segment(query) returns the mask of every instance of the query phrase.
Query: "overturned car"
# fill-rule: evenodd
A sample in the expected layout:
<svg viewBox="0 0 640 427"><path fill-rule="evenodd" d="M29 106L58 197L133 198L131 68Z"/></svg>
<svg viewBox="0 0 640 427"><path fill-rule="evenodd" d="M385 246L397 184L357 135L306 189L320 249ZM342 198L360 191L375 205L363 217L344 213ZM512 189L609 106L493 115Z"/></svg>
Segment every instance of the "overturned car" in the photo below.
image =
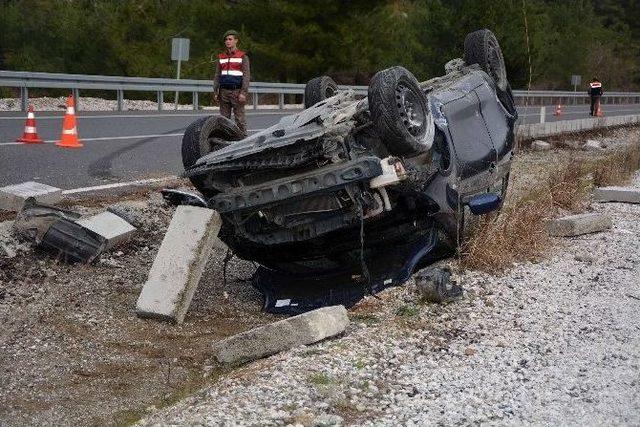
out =
<svg viewBox="0 0 640 427"><path fill-rule="evenodd" d="M202 194L208 206L217 210L224 219L220 237L239 257L259 263L253 284L265 295L265 309L277 312L300 312L328 304L352 304L367 293L404 282L416 268L451 254L468 231L475 217L500 208L508 182L517 115L499 44L489 29L469 33L464 44L464 59L455 59L445 64L446 75L420 83L407 69L397 66L378 72L371 81L366 98L358 99L352 90L339 91L329 76L312 79L306 86L304 111L282 118L276 125L245 138L231 121L218 115L200 119L188 126L183 139L182 152L185 174Z"/></svg>

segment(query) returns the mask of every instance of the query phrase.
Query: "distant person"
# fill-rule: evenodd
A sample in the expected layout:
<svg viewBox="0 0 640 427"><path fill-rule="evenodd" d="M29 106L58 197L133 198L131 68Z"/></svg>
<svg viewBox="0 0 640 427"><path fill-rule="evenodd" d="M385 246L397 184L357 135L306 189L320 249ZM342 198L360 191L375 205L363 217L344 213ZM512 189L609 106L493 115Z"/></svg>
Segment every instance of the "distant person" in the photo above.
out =
<svg viewBox="0 0 640 427"><path fill-rule="evenodd" d="M226 48L224 52L219 54L216 66L213 84L214 94L214 100L219 101L220 109L220 114L231 119L231 111L233 110L235 121L240 130L246 135L246 124L245 107L250 79L250 66L249 59L245 52L236 48L239 41L238 31L230 30L225 33L223 37Z"/></svg>
<svg viewBox="0 0 640 427"><path fill-rule="evenodd" d="M590 116L594 116L597 115L600 107L600 99L603 94L602 85L598 78L594 77L589 84L589 88L588 93L590 97L591 101L590 112Z"/></svg>

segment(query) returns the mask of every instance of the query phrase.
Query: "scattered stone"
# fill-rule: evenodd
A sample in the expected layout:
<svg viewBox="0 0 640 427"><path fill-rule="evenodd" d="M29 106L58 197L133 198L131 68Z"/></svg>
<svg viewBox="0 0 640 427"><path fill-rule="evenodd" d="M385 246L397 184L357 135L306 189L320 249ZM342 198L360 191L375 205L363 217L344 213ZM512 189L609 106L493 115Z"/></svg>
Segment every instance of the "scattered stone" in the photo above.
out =
<svg viewBox="0 0 640 427"><path fill-rule="evenodd" d="M80 225L94 232L103 237L106 241L105 251L117 246L123 244L131 238L135 232L136 228L116 214L109 212L103 212L96 215L80 219L76 221Z"/></svg>
<svg viewBox="0 0 640 427"><path fill-rule="evenodd" d="M314 310L241 333L223 340L215 345L215 357L220 363L233 364L242 363L269 356L292 348L301 345L308 345L339 334L343 332L349 323L347 312L344 306L331 306Z"/></svg>
<svg viewBox="0 0 640 427"><path fill-rule="evenodd" d="M472 347L468 347L464 350L464 354L467 356L471 356L475 354L476 354L476 349Z"/></svg>
<svg viewBox="0 0 640 427"><path fill-rule="evenodd" d="M603 231L612 227L612 221L610 217L602 214L594 213L587 213L568 216L550 221L547 225L548 232L551 236L562 237L567 237L576 236L584 234L594 233Z"/></svg>
<svg viewBox="0 0 640 427"><path fill-rule="evenodd" d="M312 425L314 427L325 427L338 426L343 424L343 418L337 415L333 414L323 414L318 416L313 420Z"/></svg>
<svg viewBox="0 0 640 427"><path fill-rule="evenodd" d="M583 148L588 151L596 151L604 149L600 141L596 140L587 140Z"/></svg>
<svg viewBox="0 0 640 427"><path fill-rule="evenodd" d="M576 261L578 261L588 263L594 263L596 259L593 256L584 254L578 254L574 257Z"/></svg>
<svg viewBox="0 0 640 427"><path fill-rule="evenodd" d="M147 280L137 301L136 312L139 317L150 317L182 323L194 294L203 271L213 249L213 243L217 236L221 223L219 214L215 210L191 206L178 206L173 216L151 269Z"/></svg>
<svg viewBox="0 0 640 427"><path fill-rule="evenodd" d="M0 209L11 211L21 211L25 201L30 198L35 198L36 201L41 203L54 204L58 202L62 199L62 189L32 181L12 185L0 188Z"/></svg>
<svg viewBox="0 0 640 427"><path fill-rule="evenodd" d="M557 145L562 148L571 149L572 149L576 150L581 148L581 144L580 141L574 140L561 140L557 142Z"/></svg>
<svg viewBox="0 0 640 427"><path fill-rule="evenodd" d="M640 188L622 187L612 186L608 187L597 188L594 192L594 197L597 202L610 202L633 203L640 204Z"/></svg>
<svg viewBox="0 0 640 427"><path fill-rule="evenodd" d="M460 299L463 295L463 288L457 284L457 282L451 279L451 272L449 269L433 268L427 268L416 273L415 278L416 290L420 298L425 301L435 303L448 303Z"/></svg>
<svg viewBox="0 0 640 427"><path fill-rule="evenodd" d="M532 142L531 146L532 150L537 151L546 151L551 150L552 147L550 143L540 140L536 140Z"/></svg>
<svg viewBox="0 0 640 427"><path fill-rule="evenodd" d="M137 228L143 228L147 214L149 213L146 211L148 207L147 203L143 201L125 201L109 206L106 210L120 217L132 225Z"/></svg>

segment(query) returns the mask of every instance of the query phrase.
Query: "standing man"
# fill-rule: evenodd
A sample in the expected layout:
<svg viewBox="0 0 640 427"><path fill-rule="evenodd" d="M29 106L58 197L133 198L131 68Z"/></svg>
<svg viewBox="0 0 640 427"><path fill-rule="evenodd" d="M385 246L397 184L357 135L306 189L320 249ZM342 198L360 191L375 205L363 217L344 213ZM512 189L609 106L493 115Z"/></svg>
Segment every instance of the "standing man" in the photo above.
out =
<svg viewBox="0 0 640 427"><path fill-rule="evenodd" d="M602 85L598 78L594 77L589 85L589 89L588 93L591 99L590 116L594 116L598 114L600 107L600 99L603 94Z"/></svg>
<svg viewBox="0 0 640 427"><path fill-rule="evenodd" d="M213 84L214 94L214 100L219 101L220 107L220 114L231 119L231 110L233 110L235 121L240 130L246 135L246 126L245 107L250 79L250 68L249 59L246 53L236 48L239 40L238 32L234 30L228 30L223 37L226 48L224 52L219 54L216 66Z"/></svg>

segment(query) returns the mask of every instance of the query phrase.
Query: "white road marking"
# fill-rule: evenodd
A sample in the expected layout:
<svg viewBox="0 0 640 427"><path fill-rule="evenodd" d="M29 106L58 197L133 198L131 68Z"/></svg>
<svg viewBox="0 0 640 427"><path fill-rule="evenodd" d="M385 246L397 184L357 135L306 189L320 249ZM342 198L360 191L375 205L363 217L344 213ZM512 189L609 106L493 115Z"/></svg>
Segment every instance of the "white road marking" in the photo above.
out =
<svg viewBox="0 0 640 427"><path fill-rule="evenodd" d="M168 177L148 179L116 183L95 186L78 188L67 190L63 190L61 194L73 194L94 191L110 189L143 184L147 184L165 181L178 178L175 176L166 176Z"/></svg>
<svg viewBox="0 0 640 427"><path fill-rule="evenodd" d="M159 134L145 135L123 136L106 137L88 138L80 138L81 143L82 142L100 141L107 140L120 140L133 139L156 138L169 137L182 136L184 133L173 133L169 134ZM1 142L0 146L21 145L35 145L33 144L24 144L20 142ZM46 140L43 142L49 144L54 143L58 141L58 139L54 140ZM248 129L248 132L259 132L265 129Z"/></svg>

